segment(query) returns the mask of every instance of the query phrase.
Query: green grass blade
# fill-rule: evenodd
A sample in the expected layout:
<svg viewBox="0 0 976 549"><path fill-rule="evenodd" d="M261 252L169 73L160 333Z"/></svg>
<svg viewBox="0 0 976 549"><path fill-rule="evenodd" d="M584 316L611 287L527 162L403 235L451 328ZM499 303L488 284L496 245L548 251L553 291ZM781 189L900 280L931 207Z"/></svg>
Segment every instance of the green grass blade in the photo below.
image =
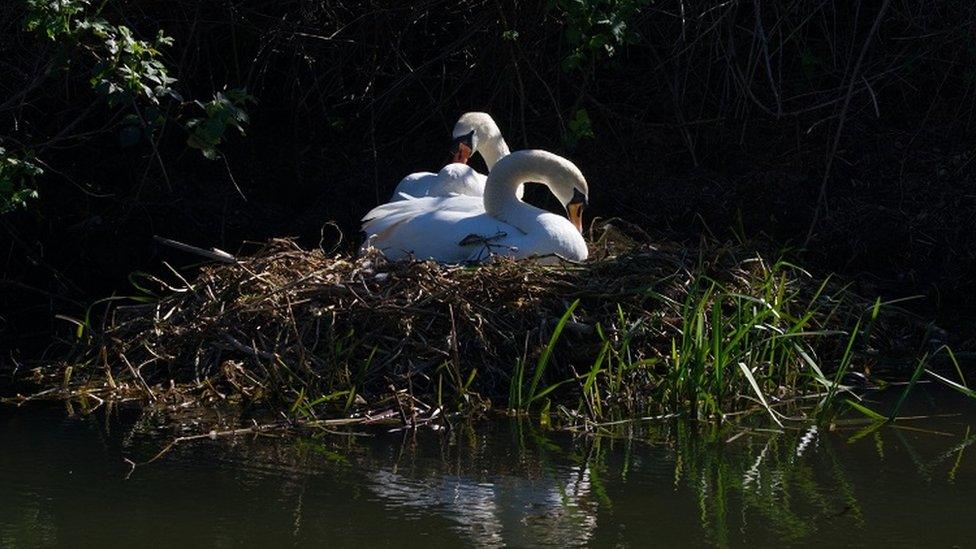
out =
<svg viewBox="0 0 976 549"><path fill-rule="evenodd" d="M545 370L550 360L552 353L559 338L566 324L576 308L579 304L579 299L576 299L569 307L559 320L550 338L537 363L529 389L528 395L530 403L532 401Z"/></svg>
<svg viewBox="0 0 976 549"><path fill-rule="evenodd" d="M925 354L920 360L908 384L905 388L889 414L888 420L892 421L896 418L899 411L904 402L925 369L925 366L928 360L928 354Z"/></svg>
<svg viewBox="0 0 976 549"><path fill-rule="evenodd" d="M886 417L863 405L852 400L848 399L844 401L851 407L857 411L861 413L867 417L873 420L882 422L887 420Z"/></svg>
<svg viewBox="0 0 976 549"><path fill-rule="evenodd" d="M972 390L965 386L955 382L935 373L930 370L926 370L926 373L952 388L971 398L976 398L976 391Z"/></svg>
<svg viewBox="0 0 976 549"><path fill-rule="evenodd" d="M783 428L782 424L776 416L774 412L768 404L757 383L752 373L744 362L739 362L738 365L762 404L770 415L776 424Z"/></svg>

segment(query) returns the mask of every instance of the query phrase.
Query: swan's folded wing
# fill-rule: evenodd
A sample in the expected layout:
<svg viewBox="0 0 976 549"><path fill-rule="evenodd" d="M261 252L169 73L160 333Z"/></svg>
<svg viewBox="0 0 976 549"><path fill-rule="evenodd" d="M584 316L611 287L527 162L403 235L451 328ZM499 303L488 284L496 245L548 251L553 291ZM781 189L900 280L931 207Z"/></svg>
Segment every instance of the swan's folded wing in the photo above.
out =
<svg viewBox="0 0 976 549"><path fill-rule="evenodd" d="M407 196L403 199L378 206L367 213L362 219L362 230L369 236L389 233L391 228L411 220L419 215L438 210L455 211L461 206L455 204L456 200L451 200L452 197L422 197L418 198Z"/></svg>
<svg viewBox="0 0 976 549"><path fill-rule="evenodd" d="M444 261L462 261L471 252L458 244L465 235L482 233L489 236L498 232L493 220L490 227L485 226L485 222L481 197L460 196L412 198L384 204L373 209L363 218L362 229L367 237L367 244L382 250L393 260L412 253L421 258L432 258Z"/></svg>

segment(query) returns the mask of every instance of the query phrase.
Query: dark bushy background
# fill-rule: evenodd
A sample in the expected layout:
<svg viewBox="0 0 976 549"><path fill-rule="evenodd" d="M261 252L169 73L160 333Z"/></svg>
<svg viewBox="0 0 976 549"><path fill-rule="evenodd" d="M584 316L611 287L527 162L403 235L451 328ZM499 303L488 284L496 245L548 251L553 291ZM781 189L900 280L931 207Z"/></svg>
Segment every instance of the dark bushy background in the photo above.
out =
<svg viewBox="0 0 976 549"><path fill-rule="evenodd" d="M131 293L129 273L194 263L198 259L154 244L153 235L236 252L244 242L295 234L307 246L334 246L337 232L323 224L334 219L346 237L342 249L353 250L360 215L384 200L403 175L444 165L452 124L464 110L487 110L497 119L512 148L544 148L570 157L591 182L592 216L625 218L663 239L762 237L802 253L805 265L854 277L865 290L891 297L926 294L919 311L958 318L970 315L976 302L976 199L972 97L976 80L976 6L972 1L747 0L692 2L685 0L520 2L263 0L108 1L102 16L150 38L161 28L176 40L164 58L184 97L208 97L225 87L247 89L256 99L246 137L233 137L221 147L224 158L212 162L186 146L186 132L172 124L159 135L159 160L146 137L130 147L119 137L126 108L109 106L90 88L84 66L52 71L51 60L64 55L57 46L23 30L23 6L13 0L0 5L0 135L8 148L34 149L47 172L38 181L40 198L27 208L0 216L0 346L33 349L71 327L52 315L82 316L90 302L107 295ZM622 16L627 29L610 32L602 17ZM553 204L540 189L528 197L537 204Z"/></svg>

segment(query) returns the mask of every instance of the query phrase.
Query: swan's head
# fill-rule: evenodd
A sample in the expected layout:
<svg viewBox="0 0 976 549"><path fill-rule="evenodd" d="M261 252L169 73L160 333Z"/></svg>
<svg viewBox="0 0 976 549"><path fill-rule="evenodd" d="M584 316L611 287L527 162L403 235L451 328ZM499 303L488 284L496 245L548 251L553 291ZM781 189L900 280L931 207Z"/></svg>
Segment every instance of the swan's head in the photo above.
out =
<svg viewBox="0 0 976 549"><path fill-rule="evenodd" d="M466 163L470 157L479 150L479 144L501 139L501 131L491 116L483 112L469 112L463 114L456 123L452 132L451 161L457 163Z"/></svg>
<svg viewBox="0 0 976 549"><path fill-rule="evenodd" d="M575 164L561 157L552 155L561 162L554 164L559 167L554 170L554 175L546 182L556 197L563 205L566 210L569 219L579 232L583 233L583 212L588 204L588 185L585 178Z"/></svg>
<svg viewBox="0 0 976 549"><path fill-rule="evenodd" d="M576 228L581 234L583 231L583 220L582 215L584 210L588 203L588 198L584 191L579 191L578 189L574 189L574 196L566 206L567 213L570 220ZM585 180L583 183L585 189Z"/></svg>
<svg viewBox="0 0 976 549"><path fill-rule="evenodd" d="M488 213L495 216L503 214L492 210L502 201L495 197L496 191L501 197L503 187L516 187L524 183L535 182L545 184L564 207L573 226L582 233L583 223L582 218L583 212L588 203L588 185L584 176L574 163L558 155L542 150L522 150L509 154L498 162L493 171L489 174L485 192L485 206ZM506 183L494 183L500 180Z"/></svg>

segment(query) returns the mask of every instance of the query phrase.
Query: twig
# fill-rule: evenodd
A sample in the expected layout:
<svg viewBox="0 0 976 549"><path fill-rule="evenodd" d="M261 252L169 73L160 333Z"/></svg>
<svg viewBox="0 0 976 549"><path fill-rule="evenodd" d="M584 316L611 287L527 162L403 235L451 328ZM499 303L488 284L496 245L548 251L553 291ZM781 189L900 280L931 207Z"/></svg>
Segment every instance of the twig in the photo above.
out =
<svg viewBox="0 0 976 549"><path fill-rule="evenodd" d="M235 429L224 431L210 431L209 433L177 437L168 444L159 452L149 460L139 465L146 465L155 462L180 443L204 439L215 439L219 437L230 437L251 434L258 434L277 429L289 426L288 422L278 422L270 424L255 425L251 427Z"/></svg>
<svg viewBox="0 0 976 549"><path fill-rule="evenodd" d="M119 357L126 365L135 378L141 382L150 399L155 402L157 399L149 385L143 377L138 369L135 368L124 354L119 353Z"/></svg>
<svg viewBox="0 0 976 549"><path fill-rule="evenodd" d="M234 256L224 251L217 248L212 248L208 250L155 235L153 239L162 244L190 253L194 254L224 263L237 263L238 259Z"/></svg>
<svg viewBox="0 0 976 549"><path fill-rule="evenodd" d="M882 19L888 8L891 0L884 0L876 18L863 44L850 77L847 90L838 120L837 127L828 157L816 203L813 217L804 241L804 247L808 246L813 236L816 227L819 222L822 210L825 206L827 186L836 154L842 134L849 106L853 95L855 84L858 80L860 69L873 38L877 32Z"/></svg>

